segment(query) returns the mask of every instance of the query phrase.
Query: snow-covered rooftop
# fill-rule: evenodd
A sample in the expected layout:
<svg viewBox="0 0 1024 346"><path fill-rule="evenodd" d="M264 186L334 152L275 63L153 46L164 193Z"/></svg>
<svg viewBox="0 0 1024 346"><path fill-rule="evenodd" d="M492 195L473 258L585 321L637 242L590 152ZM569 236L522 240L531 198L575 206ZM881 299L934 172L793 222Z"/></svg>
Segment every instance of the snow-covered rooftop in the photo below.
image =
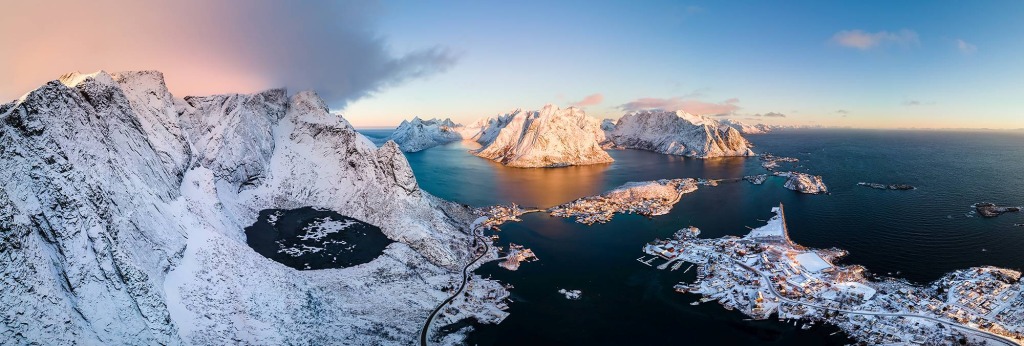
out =
<svg viewBox="0 0 1024 346"><path fill-rule="evenodd" d="M871 287L858 282L843 282L835 285L836 287L849 293L858 293L862 294L865 301L871 299L876 292L876 290Z"/></svg>
<svg viewBox="0 0 1024 346"><path fill-rule="evenodd" d="M817 253L809 251L800 254L795 257L796 261L808 272L816 273L833 266L827 262L818 255Z"/></svg>

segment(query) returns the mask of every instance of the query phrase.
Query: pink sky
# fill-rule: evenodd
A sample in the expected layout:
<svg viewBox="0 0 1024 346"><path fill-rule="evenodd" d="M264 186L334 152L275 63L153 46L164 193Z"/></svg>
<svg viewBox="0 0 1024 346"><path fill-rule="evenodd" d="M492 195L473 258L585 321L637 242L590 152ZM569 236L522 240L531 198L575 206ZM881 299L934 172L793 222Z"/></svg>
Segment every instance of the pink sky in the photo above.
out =
<svg viewBox="0 0 1024 346"><path fill-rule="evenodd" d="M323 4L258 0L235 3L223 1L99 1L20 2L5 4L4 13L17 13L0 21L0 43L6 50L0 57L0 74L5 80L0 86L0 99L10 100L68 72L78 71L88 73L96 71L157 70L164 72L169 88L177 96L254 92L269 88L314 89L335 108L402 81L443 70L454 63L454 56L440 48L429 48L400 55L390 52L386 44L370 30L378 8L353 2Z"/></svg>

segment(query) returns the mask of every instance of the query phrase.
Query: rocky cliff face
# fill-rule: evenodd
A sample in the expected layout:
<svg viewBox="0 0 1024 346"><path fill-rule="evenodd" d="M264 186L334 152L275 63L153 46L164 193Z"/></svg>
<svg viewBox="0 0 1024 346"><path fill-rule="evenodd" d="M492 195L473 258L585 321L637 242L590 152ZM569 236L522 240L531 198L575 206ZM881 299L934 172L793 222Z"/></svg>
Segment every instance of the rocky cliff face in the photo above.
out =
<svg viewBox="0 0 1024 346"><path fill-rule="evenodd" d="M674 112L658 111L636 111L623 116L607 134L608 141L616 147L654 151L668 154L702 158L729 156L752 156L751 144L734 128L722 125L717 121L708 117L692 115L681 111Z"/></svg>
<svg viewBox="0 0 1024 346"><path fill-rule="evenodd" d="M459 278L460 264L469 260L469 210L422 192L398 146L391 142L378 149L309 91L290 96L282 89L247 95L172 98L158 72L99 73L87 75L71 73L0 107L0 275L0 343L5 344L411 344L430 309L447 295L440 289ZM375 261L350 268L298 272L259 255L246 245L243 228L254 222L260 209L323 207L377 225L394 242Z"/></svg>
<svg viewBox="0 0 1024 346"><path fill-rule="evenodd" d="M440 145L462 140L463 136L461 132L463 126L455 123L448 119L441 120L437 119L423 120L418 117L416 117L410 121L403 121L389 138L399 145L399 148L404 152L416 152Z"/></svg>
<svg viewBox="0 0 1024 346"><path fill-rule="evenodd" d="M598 144L604 139L598 120L587 116L583 111L577 108L560 109L552 105L548 105L538 111L526 112L519 111L488 122L488 128L483 130L477 140L482 143L487 142L484 147L474 152L475 155L493 160L512 167L556 167L574 165L584 165L613 162L612 158ZM498 125L503 125L492 140L487 141Z"/></svg>

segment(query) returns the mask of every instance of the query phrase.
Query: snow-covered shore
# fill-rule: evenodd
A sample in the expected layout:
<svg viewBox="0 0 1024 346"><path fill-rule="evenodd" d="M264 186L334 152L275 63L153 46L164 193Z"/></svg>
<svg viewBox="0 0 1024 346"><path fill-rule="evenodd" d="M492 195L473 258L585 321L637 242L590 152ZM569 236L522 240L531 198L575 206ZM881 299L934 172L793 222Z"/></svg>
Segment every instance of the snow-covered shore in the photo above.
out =
<svg viewBox="0 0 1024 346"><path fill-rule="evenodd" d="M627 183L620 187L598 196L585 197L571 202L550 208L548 212L553 216L566 217L574 217L578 223L588 224L609 222L615 213L634 213L646 216L653 216L667 214L683 195L697 190L697 179L664 179L663 180Z"/></svg>
<svg viewBox="0 0 1024 346"><path fill-rule="evenodd" d="M731 236L709 239L678 233L672 239L652 241L642 248L645 253L668 261L686 261L698 266L698 280L691 283L682 282L673 287L677 292L701 294L703 301L717 301L729 310L735 309L755 319L766 319L775 314L780 320L796 319L806 323L822 322L835 325L854 338L870 344L949 344L953 340L963 340L959 343L1015 345L1024 342L1024 304L1020 304L1023 290L1020 272L1004 268L980 267L955 271L924 287L897 279L869 280L862 266L834 265L835 260L847 254L842 249L809 249L790 240L782 206L772 209L777 215L741 238Z"/></svg>

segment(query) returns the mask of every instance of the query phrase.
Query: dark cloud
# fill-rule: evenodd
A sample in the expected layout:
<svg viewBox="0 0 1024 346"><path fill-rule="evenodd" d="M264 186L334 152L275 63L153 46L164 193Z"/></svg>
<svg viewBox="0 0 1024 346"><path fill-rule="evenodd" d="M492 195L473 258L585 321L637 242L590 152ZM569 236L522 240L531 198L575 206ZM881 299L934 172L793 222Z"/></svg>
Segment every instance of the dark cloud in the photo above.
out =
<svg viewBox="0 0 1024 346"><path fill-rule="evenodd" d="M0 74L6 77L0 88L0 97L10 99L66 72L75 71L156 69L164 72L169 86L177 96L232 92L249 92L280 86L296 89L315 89L334 108L342 107L352 101L406 81L444 71L456 63L457 56L444 47L427 45L408 52L393 52L384 38L374 32L380 9L375 2L345 1L341 2L248 0L222 1L66 1L20 2L5 5L5 20L0 22L0 43L9 54L0 54Z"/></svg>

